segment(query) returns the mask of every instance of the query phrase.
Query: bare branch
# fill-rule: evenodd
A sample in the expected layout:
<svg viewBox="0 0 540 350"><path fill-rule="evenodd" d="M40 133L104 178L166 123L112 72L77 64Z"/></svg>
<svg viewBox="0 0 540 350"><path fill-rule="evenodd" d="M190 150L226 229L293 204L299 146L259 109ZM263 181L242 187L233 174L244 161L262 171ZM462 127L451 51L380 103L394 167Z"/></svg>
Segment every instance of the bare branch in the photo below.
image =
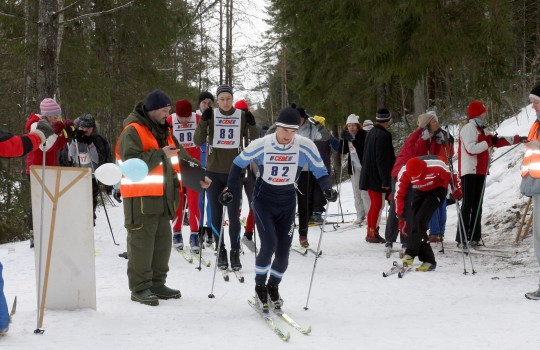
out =
<svg viewBox="0 0 540 350"><path fill-rule="evenodd" d="M79 3L82 0L77 0L70 4L55 12L55 15L57 15L63 12L65 12L65 11Z"/></svg>
<svg viewBox="0 0 540 350"><path fill-rule="evenodd" d="M66 24L74 22L86 17L94 17L106 14L109 14L132 5L136 0L132 0L122 5L111 9L98 12L91 13L85 14L82 15L69 20L63 21L58 25L66 25Z"/></svg>
<svg viewBox="0 0 540 350"><path fill-rule="evenodd" d="M32 23L36 23L36 22L29 20L26 19L26 18L16 15L5 13L0 11L0 15L3 16L15 18L25 21L32 22Z"/></svg>

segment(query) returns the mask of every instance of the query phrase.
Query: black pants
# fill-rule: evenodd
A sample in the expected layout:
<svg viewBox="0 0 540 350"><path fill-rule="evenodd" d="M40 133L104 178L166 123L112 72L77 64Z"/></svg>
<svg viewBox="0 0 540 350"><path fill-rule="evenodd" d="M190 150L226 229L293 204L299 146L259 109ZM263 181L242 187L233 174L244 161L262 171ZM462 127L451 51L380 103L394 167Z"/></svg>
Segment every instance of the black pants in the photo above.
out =
<svg viewBox="0 0 540 350"><path fill-rule="evenodd" d="M296 205L294 195L278 197L259 193L255 193L252 203L256 222L261 242L260 249L256 258L256 274L255 279L256 283L265 283L267 278L268 273L270 273L269 281L278 284L281 280L288 266L290 246L293 238L295 210ZM274 261L271 260L274 254Z"/></svg>
<svg viewBox="0 0 540 350"><path fill-rule="evenodd" d="M442 187L438 187L430 191L426 191L412 190L412 209L414 217L413 225L408 238L408 247L405 253L415 258L417 256L422 262L435 263L435 258L428 239L427 232L430 220L433 214L446 195L447 189Z"/></svg>
<svg viewBox="0 0 540 350"><path fill-rule="evenodd" d="M482 193L486 177L485 175L469 174L461 177L463 196L463 200L461 210L461 214L466 235L467 241L480 241L481 236L482 200L483 202ZM456 242L461 243L462 237L460 230L460 224L458 227L456 238Z"/></svg>
<svg viewBox="0 0 540 350"><path fill-rule="evenodd" d="M395 192L396 178L392 178L392 200L389 207L387 223L385 230L385 235L386 245L391 247L394 242L396 242L399 230L398 227L398 219L396 213ZM411 228L413 224L413 218L411 205L412 195L412 187L413 186L409 185L406 195L404 199L404 208L403 215L406 219L406 226L405 231L411 232L406 228ZM404 234L400 234L400 241L405 248L407 245L407 232Z"/></svg>
<svg viewBox="0 0 540 350"><path fill-rule="evenodd" d="M205 173L212 181L212 185L207 190L207 195L211 208L212 230L216 238L216 242L218 242L223 218L223 206L219 203L218 198L220 194L227 185L228 174L209 172ZM233 194L233 200L227 207L229 222L229 233L231 249L240 249L240 231L241 227L239 217L239 212L242 195L242 186L238 183ZM223 247L226 241L222 238L222 245Z"/></svg>
<svg viewBox="0 0 540 350"><path fill-rule="evenodd" d="M299 236L307 236L308 230L308 221L314 210L314 194L317 188L320 192L321 190L317 180L311 172L307 171L302 171L297 182L298 189L297 191L299 226Z"/></svg>

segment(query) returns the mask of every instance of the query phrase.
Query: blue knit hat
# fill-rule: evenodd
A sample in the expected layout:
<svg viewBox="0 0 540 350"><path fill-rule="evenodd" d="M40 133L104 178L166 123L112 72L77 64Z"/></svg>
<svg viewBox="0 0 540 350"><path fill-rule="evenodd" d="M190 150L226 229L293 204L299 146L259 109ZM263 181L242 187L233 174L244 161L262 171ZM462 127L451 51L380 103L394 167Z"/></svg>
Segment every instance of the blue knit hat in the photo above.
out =
<svg viewBox="0 0 540 350"><path fill-rule="evenodd" d="M146 102L145 106L147 111L151 111L171 106L171 100L169 96L162 91L158 89L155 89L155 90L149 93L146 98Z"/></svg>
<svg viewBox="0 0 540 350"><path fill-rule="evenodd" d="M301 117L300 113L297 109L290 107L285 107L280 113L275 126L292 129L298 129L300 125L301 121Z"/></svg>

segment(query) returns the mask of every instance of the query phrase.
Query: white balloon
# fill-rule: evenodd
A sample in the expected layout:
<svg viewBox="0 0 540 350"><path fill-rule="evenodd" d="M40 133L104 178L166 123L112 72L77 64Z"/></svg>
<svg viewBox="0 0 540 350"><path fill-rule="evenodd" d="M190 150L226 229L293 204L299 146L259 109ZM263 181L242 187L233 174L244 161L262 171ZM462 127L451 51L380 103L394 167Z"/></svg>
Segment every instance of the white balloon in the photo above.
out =
<svg viewBox="0 0 540 350"><path fill-rule="evenodd" d="M122 177L122 171L119 166L113 163L106 163L98 167L95 171L95 178L105 185L112 186L120 182Z"/></svg>

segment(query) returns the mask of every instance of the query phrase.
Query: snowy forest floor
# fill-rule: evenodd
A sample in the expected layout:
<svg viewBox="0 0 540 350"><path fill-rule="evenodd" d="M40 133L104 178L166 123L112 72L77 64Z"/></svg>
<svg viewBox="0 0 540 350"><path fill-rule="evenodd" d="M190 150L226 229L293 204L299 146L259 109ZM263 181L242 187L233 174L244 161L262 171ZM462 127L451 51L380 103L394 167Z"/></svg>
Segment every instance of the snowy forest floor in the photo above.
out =
<svg viewBox="0 0 540 350"><path fill-rule="evenodd" d="M303 256L291 251L289 268L280 289L285 302L285 310L301 324L314 326L312 334L306 337L291 329L290 345L297 349L325 348L335 346L344 349L362 348L389 349L412 345L416 348L533 349L540 343L540 334L534 331L540 304L522 297L526 291L534 290L538 284L539 269L534 261L530 237L518 246L511 245L515 233L509 231L504 244L519 253L510 258L472 256L477 275L463 275L463 261L460 254L448 252L442 256L434 246L438 263L436 271L427 273L412 272L400 280L394 275L383 279L382 274L398 256L385 259L383 246L364 242L365 227L351 229L351 224L342 224L338 231L329 226L323 237L323 254L318 262L308 311L304 310L314 255ZM0 258L4 266L5 292L9 304L18 295L18 309L8 335L0 339L0 346L12 349L116 349L120 348L143 349L158 345L164 349L197 347L203 349L274 348L282 343L247 304L247 300L254 292L254 255L247 250L242 257L246 282L242 285L232 276L229 282L224 282L220 275L216 276L215 299L209 299L213 268L205 268L200 272L174 251L171 256L168 285L182 290L181 300L162 301L158 307L149 307L130 301L126 272L126 260L117 257L125 248L122 206L108 208L119 247L113 246L103 209L99 210L95 233L97 294L98 310L62 311L45 311L44 335L34 335L36 312L34 255L27 241L3 245L0 249ZM447 246L453 246L456 210L451 206L448 210ZM343 186L342 204L346 213L354 208L348 181ZM311 227L309 237L311 245L316 247L320 231L319 227ZM486 245L495 245L490 235L485 235ZM204 256L213 260L213 255L207 249ZM334 203L330 208L331 214L338 211Z"/></svg>

